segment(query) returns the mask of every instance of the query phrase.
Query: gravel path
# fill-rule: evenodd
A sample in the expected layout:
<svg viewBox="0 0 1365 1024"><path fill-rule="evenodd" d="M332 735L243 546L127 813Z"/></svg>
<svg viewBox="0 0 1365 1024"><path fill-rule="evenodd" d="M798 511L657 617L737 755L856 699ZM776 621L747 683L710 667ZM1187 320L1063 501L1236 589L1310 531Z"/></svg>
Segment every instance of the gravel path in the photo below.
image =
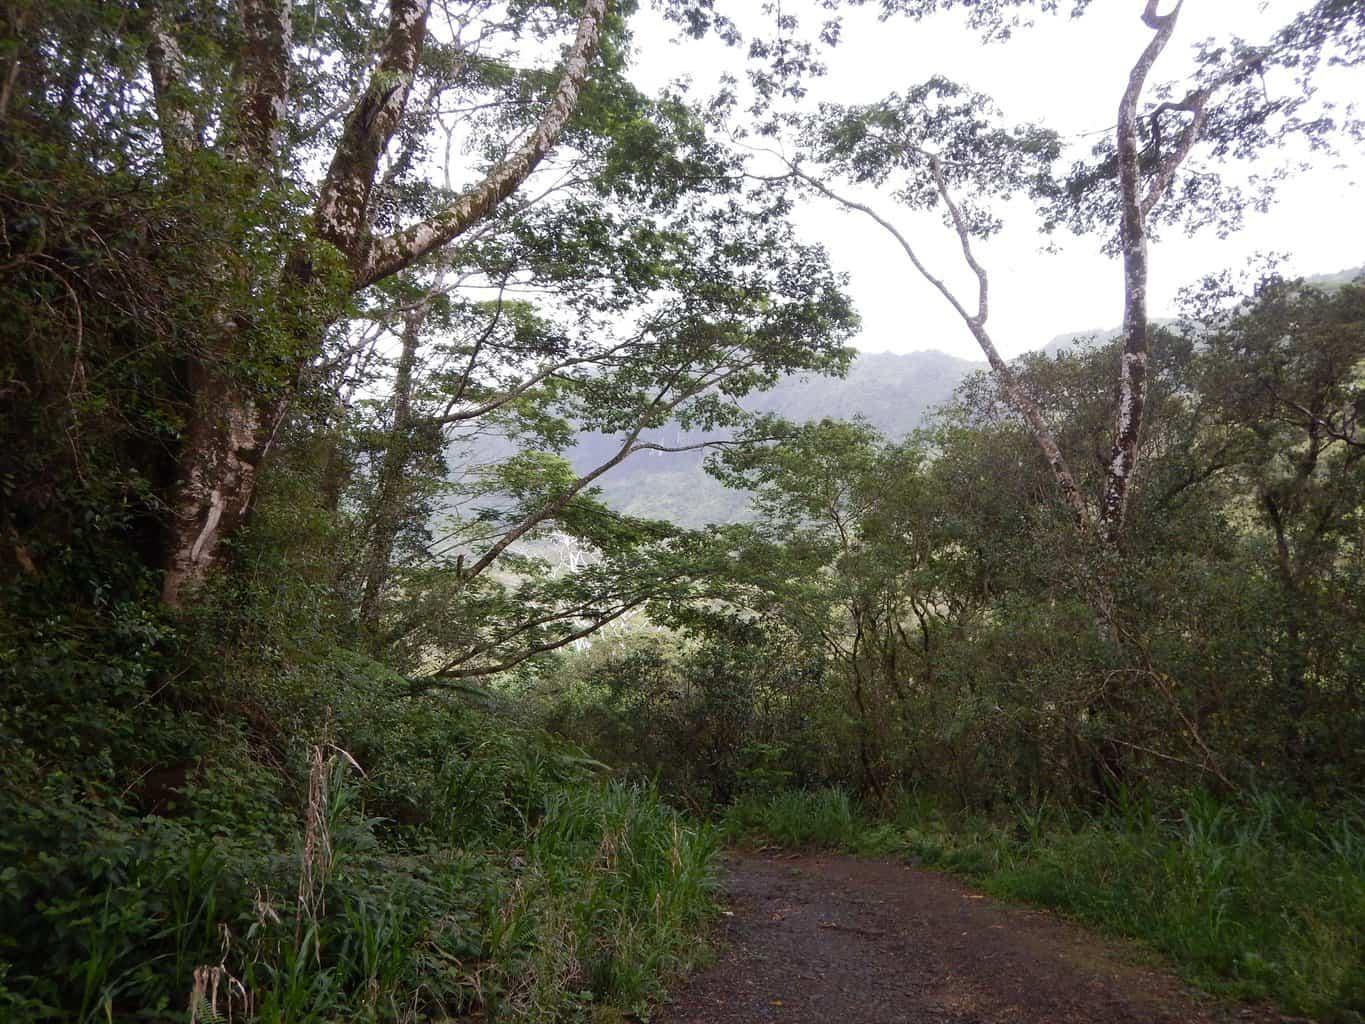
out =
<svg viewBox="0 0 1365 1024"><path fill-rule="evenodd" d="M994 1024L1007 1021L1016 1024L1209 1024L1216 1021L1279 1021L1280 1017L1257 1008L1222 1009L1196 997L1174 977L1139 962L1132 951L1051 914L997 902L974 892L948 876L887 860L825 855L732 854L726 860L728 912L720 931L718 961L681 984L666 1007L650 1018L656 1024Z"/></svg>

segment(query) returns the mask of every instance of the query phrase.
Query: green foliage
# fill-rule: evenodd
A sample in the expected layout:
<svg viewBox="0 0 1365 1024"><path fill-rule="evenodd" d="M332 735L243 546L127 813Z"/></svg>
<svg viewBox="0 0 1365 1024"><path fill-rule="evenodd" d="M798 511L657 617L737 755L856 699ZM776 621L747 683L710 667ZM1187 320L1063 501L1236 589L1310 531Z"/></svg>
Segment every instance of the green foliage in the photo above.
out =
<svg viewBox="0 0 1365 1024"><path fill-rule="evenodd" d="M812 739L806 728L814 703L825 699L818 662L798 649L778 643L758 646L734 630L727 640L693 647L657 637L628 637L622 641L623 650L591 652L585 657L567 657L516 693L526 712L549 729L580 744L605 759L657 784L667 793L695 807L724 804L740 792L793 778L799 767L799 783L811 779Z"/></svg>
<svg viewBox="0 0 1365 1024"><path fill-rule="evenodd" d="M642 1007L666 977L690 962L712 906L711 858L716 840L665 807L651 791L593 780L589 761L457 707L418 703L386 716L382 696L336 687L354 703L338 708L327 743L314 748L311 771L290 774L307 796L302 816L280 795L288 780L256 767L242 747L207 754L160 815L139 816L113 796L96 805L71 779L14 766L0 795L4 804L1 958L7 1020L95 1020L135 1011L152 1019L175 1020L199 997L259 1020L403 1019L416 1006L453 1014L480 1005L501 1020L542 1020L581 1004ZM350 750L362 751L369 768L362 777L352 765ZM219 972L216 997L206 991L205 972ZM364 728L349 720L351 709L365 716Z"/></svg>
<svg viewBox="0 0 1365 1024"><path fill-rule="evenodd" d="M1361 740L1359 642L1362 473L1358 389L1364 346L1357 285L1324 290L1272 280L1251 298L1230 306L1214 285L1199 294L1187 323L1156 338L1141 481L1123 551L1110 558L1075 533L1048 477L988 375L968 379L931 432L889 444L866 425L824 421L786 429L780 445L736 449L712 463L713 475L754 492L755 523L718 533L734 550L712 604L670 610L667 621L749 669L726 671L740 709L755 695L786 690L784 650L806 654L822 682L802 696L802 712L774 735L741 714L743 733L729 744L778 743L793 755L780 766L804 784L839 782L867 795L897 784L934 787L945 798L982 808L1038 793L1069 803L1109 800L1125 784L1178 787L1211 780L1227 788L1274 785L1328 800L1358 792ZM1024 386L1045 399L1064 449L1083 450L1106 431L1111 342L1027 359L1017 369ZM1115 644L1100 627L1094 603L1096 579L1113 592L1121 637ZM694 763L694 748L682 743L644 758L650 764ZM1104 463L1099 454L1077 472L1083 492L1099 494ZM734 715L715 706L713 732L730 737ZM633 668L621 662L615 693L626 689ZM685 692L674 670L669 692Z"/></svg>
<svg viewBox="0 0 1365 1024"><path fill-rule="evenodd" d="M255 573L239 572L203 598L197 617L174 626L132 604L20 623L6 618L2 645L7 701L0 723L7 768L0 785L0 1010L6 1021L143 1019L183 1021L190 1010L265 1021L404 1020L414 1011L459 1014L478 1008L501 1020L545 1020L594 1006L642 1007L668 975L692 961L711 908L713 836L666 807L652 791L599 779L600 763L458 696L417 697L393 670L337 644L328 577L310 578L308 554L315 542L284 504L260 518L250 542L263 544ZM192 645L181 637L192 624L200 627Z"/></svg>
<svg viewBox="0 0 1365 1024"><path fill-rule="evenodd" d="M1127 806L1086 827L1041 837L989 876L989 889L1000 894L1059 907L1124 934L1140 937L1171 958L1189 976L1214 990L1245 998L1272 998L1291 1011L1320 1015L1365 1009L1365 971L1350 947L1365 924L1365 865L1360 848L1365 826L1359 807L1327 812L1271 793L1255 794L1241 807L1196 792L1174 813L1157 814L1149 807Z"/></svg>
<svg viewBox="0 0 1365 1024"><path fill-rule="evenodd" d="M898 852L981 879L997 893L1040 901L1153 944L1206 987L1319 1015L1359 1012L1361 769L1361 510L1365 503L1359 394L1365 349L1358 282L1326 289L1272 279L1240 299L1215 280L1191 295L1188 319L1155 337L1140 481L1122 550L1102 552L1072 528L1049 475L988 375L968 378L929 432L892 444L864 424L823 421L785 429L782 443L727 452L711 472L754 493L755 522L714 532L734 552L709 602L655 611L677 633L636 646L565 657L536 684L544 721L593 750L636 765L688 799L718 806L731 839L878 853ZM1112 341L1021 360L1018 378L1047 408L1064 449L1096 454L1076 465L1084 493L1102 490ZM1096 580L1113 599L1114 630L1096 614Z"/></svg>
<svg viewBox="0 0 1365 1024"><path fill-rule="evenodd" d="M499 982L505 990L495 1005L517 1007L517 1015L536 1020L563 1007L567 993L585 1002L644 1013L650 1000L660 995L660 981L696 962L695 937L711 916L714 883L709 862L718 844L708 828L691 826L661 804L651 791L614 784L598 789L566 789L555 792L526 849L527 871L518 877L518 892L491 935Z"/></svg>
<svg viewBox="0 0 1365 1024"><path fill-rule="evenodd" d="M827 849L852 849L859 834L859 825L850 796L841 789L829 787L815 790L783 790L770 794L743 797L725 810L724 829L735 840L768 840L786 847L817 847Z"/></svg>
<svg viewBox="0 0 1365 1024"><path fill-rule="evenodd" d="M1361 287L1271 282L1240 303L1213 281L1156 342L1141 477L1126 549L1099 556L1065 527L1044 468L1021 454L1020 432L990 378L969 378L929 434L889 442L865 421L782 424L778 401L741 403L793 373L843 373L857 320L836 267L801 240L780 182L751 177L716 127L732 101L705 110L675 90L653 99L626 77L631 3L614 5L553 163L557 183L531 196L504 193L456 246L363 287L372 240L450 210L461 183L428 180L439 147L492 165L526 135L560 73L540 65L582 6L568 0L472 4L418 49L378 6L333 0L294 22L286 103L259 92L268 62L222 5L19 4L0 17L0 1013L7 1020L394 1021L479 1013L502 1021L645 1013L663 979L695 958L720 834L668 808L730 804L724 835L857 850L908 849L1149 939L1237 992L1269 993L1306 1010L1361 1005L1359 968L1338 952L1360 926L1361 817L1328 815L1365 785ZM1086 226L1113 205L1108 152L1061 184L1059 137L1042 128L1004 129L989 101L944 77L883 101L785 122L826 169L895 191L910 208L941 202L941 186L1004 201L1014 194L1050 202L1049 221ZM631 456L680 454L725 431L713 475L756 492L756 521L693 532L618 514L603 501L598 478ZM1307 112L1318 60L1356 58L1358 17L1318 5L1276 39L1265 61L1295 70L1308 91L1277 106L1245 66L1227 84L1246 103L1209 124L1214 149L1261 150ZM1107 417L1113 346L1027 359L1020 382L1053 418L1066 451L1091 452ZM758 40L749 49L765 133L802 94L818 52L811 42ZM908 786L974 812L1020 809L1012 828L934 831L920 817L867 823ZM881 3L887 14L965 6L988 31L1005 31L1011 1ZM664 6L691 33L738 39L708 1ZM1197 176L1169 215L1238 214ZM1294 795L1237 803L1183 796L1195 777L1223 799L1264 786ZM246 146L254 111L280 116L278 148ZM579 431L612 439L586 470L565 457ZM213 566L194 586L160 595L167 565ZM962 230L986 237L1000 227L994 212L964 203ZM392 133L377 114L400 84L413 91ZM1080 486L1096 492L1103 451L1077 459ZM337 210L359 202L363 224L338 229ZM1113 598L1113 622L1097 622L1095 588ZM1144 117L1153 137L1178 104ZM1316 142L1331 118L1299 120ZM1254 877L1280 894L1256 904Z"/></svg>

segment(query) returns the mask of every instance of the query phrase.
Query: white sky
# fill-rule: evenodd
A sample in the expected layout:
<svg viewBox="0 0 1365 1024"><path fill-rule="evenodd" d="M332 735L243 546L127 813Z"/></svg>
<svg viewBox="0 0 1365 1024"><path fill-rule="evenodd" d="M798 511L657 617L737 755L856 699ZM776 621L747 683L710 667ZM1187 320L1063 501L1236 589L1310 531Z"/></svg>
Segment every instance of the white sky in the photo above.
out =
<svg viewBox="0 0 1365 1024"><path fill-rule="evenodd" d="M1008 119L1037 121L1069 137L1111 128L1127 70L1150 36L1140 23L1141 0L1094 0L1083 18L1042 17L1007 43L984 45L956 13L916 24L902 18L880 23L872 10L845 12L843 42L826 56L830 74L812 85L810 101L869 102L939 73L993 96ZM1365 263L1365 207L1356 188L1365 176L1365 154L1350 151L1339 159L1319 158L1314 169L1283 184L1277 205L1264 216L1249 212L1244 230L1223 241L1210 232L1190 239L1173 230L1153 247L1150 296L1152 316L1171 316L1177 291L1213 270L1246 268L1258 253L1284 253L1287 274L1326 273ZM1041 345L1060 333L1116 326L1121 318L1122 280L1118 262L1099 254L1099 238L1057 235L1063 251L1044 255L1032 213L1023 205L999 236L977 250L991 274L991 322L997 344L1007 357ZM864 216L812 202L797 211L797 221L806 237L825 243L837 267L845 271L864 326L855 344L865 351L939 349L966 358L981 358L974 342L943 300L918 278L893 240ZM1148 84L1180 78L1193 42L1235 34L1256 43L1309 4L1304 0L1187 0L1174 36ZM714 43L671 42L672 31L644 10L635 24L638 55L634 79L651 92L675 78L690 76L697 96L710 94L722 67L740 73L742 53ZM935 217L916 218L865 192L862 196L895 219L934 268L966 286L954 239ZM1342 101L1365 94L1365 76L1338 72L1321 80L1325 91ZM760 0L720 0L718 7L741 23L760 16ZM819 25L819 12L803 16L805 30ZM1096 140L1077 137L1077 155ZM789 8L803 9L802 0L787 0Z"/></svg>

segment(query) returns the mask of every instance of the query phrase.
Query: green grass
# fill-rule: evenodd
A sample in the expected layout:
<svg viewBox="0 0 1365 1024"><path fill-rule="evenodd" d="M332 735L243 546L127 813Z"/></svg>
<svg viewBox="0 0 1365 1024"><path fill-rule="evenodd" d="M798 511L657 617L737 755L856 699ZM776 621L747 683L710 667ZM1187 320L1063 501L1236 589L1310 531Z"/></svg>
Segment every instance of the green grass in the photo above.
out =
<svg viewBox="0 0 1365 1024"><path fill-rule="evenodd" d="M544 1021L578 1003L646 1014L649 1002L661 994L663 981L695 964L700 951L698 940L716 905L712 861L719 845L711 827L692 825L660 802L654 791L615 784L565 789L551 796L543 819L528 837L524 860L510 899L489 908L488 959L497 997L483 1000L504 1017Z"/></svg>
<svg viewBox="0 0 1365 1024"><path fill-rule="evenodd" d="M758 837L783 846L840 849L852 848L869 825L859 818L847 793L833 787L813 790L782 790L770 795L750 795L742 797L727 809L722 826L730 840L740 840Z"/></svg>
<svg viewBox="0 0 1365 1024"><path fill-rule="evenodd" d="M1273 794L1261 794L1233 804L1196 792L1164 809L1137 800L1098 816L1067 815L1054 807L1017 807L1012 815L995 819L943 813L929 802L907 798L890 814L873 821L837 791L823 790L740 801L724 817L726 834L740 840L871 853L893 853L967 876L995 895L1059 909L1106 931L1137 939L1168 957L1184 977L1211 992L1231 998L1274 1001L1285 1010L1329 1021L1359 1022L1365 1008L1365 804L1325 811Z"/></svg>
<svg viewBox="0 0 1365 1024"><path fill-rule="evenodd" d="M704 932L715 907L713 868L719 834L668 807L653 788L602 779L594 761L492 718L420 703L390 712L370 702L361 708L372 733L353 735L347 749L365 750L366 774L337 746L314 745L293 801L275 773L255 767L235 748L224 752L220 769L205 763L170 818L143 814L126 799L90 800L88 786L17 758L0 782L0 1019L9 1024L137 1019L158 1022L237 1020L279 1024L411 1022L479 1014L493 1022L546 1022L645 1012L668 978L705 956Z"/></svg>

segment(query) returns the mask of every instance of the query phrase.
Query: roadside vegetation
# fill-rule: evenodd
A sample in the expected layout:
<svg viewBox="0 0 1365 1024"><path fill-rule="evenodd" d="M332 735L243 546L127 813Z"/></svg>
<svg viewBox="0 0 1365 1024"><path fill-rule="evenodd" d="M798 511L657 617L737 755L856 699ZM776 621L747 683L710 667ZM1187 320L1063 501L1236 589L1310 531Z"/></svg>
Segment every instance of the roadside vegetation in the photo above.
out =
<svg viewBox="0 0 1365 1024"><path fill-rule="evenodd" d="M1047 500L1046 465L1019 457L1021 433L990 375L971 377L922 433L890 442L862 423L807 423L777 448L727 453L713 471L754 491L755 522L726 529L737 554L713 603L657 610L658 626L567 656L523 684L520 700L543 726L656 783L679 802L723 815L727 835L751 842L892 854L963 873L994 893L1047 905L1148 944L1209 990L1335 1021L1365 1012L1359 938L1365 925L1362 801L1365 732L1361 616L1365 451L1353 426L1332 436L1285 404L1327 410L1353 425L1365 355L1361 285L1270 282L1232 308L1210 314L1208 292L1191 295L1190 318L1162 332L1152 355L1145 483L1130 510L1134 525L1117 564L1065 527L1066 508ZM1017 380L1050 409L1064 444L1079 444L1104 418L1118 342L1082 345L1016 363ZM1102 463L1094 459L1080 480L1097 491Z"/></svg>
<svg viewBox="0 0 1365 1024"><path fill-rule="evenodd" d="M54 722L79 712L87 728L59 750L9 744L0 796L0 959L0 1014L6 1021L175 1019L289 1021L411 1021L481 1010L506 1021L586 1018L595 1009L643 1010L666 980L696 961L713 907L715 832L670 810L650 787L610 781L595 761L457 700L394 698L395 678L362 659L333 656L271 692L233 689L241 724L224 729L224 714L185 713L190 694L175 694L176 715L149 705L129 664L99 664L65 676L66 692L53 692L51 670L26 674L33 688L10 692L4 723L39 710Z"/></svg>

